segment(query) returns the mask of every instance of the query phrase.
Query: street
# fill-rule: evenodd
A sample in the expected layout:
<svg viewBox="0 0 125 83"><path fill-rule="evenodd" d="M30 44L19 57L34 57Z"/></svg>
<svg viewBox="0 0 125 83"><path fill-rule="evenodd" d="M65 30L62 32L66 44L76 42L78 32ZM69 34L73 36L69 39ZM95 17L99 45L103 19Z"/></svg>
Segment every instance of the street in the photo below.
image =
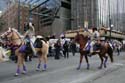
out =
<svg viewBox="0 0 125 83"><path fill-rule="evenodd" d="M0 83L125 83L125 0L0 0L0 60ZM35 55L40 54L39 61L35 56L31 62L26 62L26 67L23 58L25 57L20 54L31 54ZM86 64L85 57L83 59L82 66L80 59L80 54L88 54L88 57L90 65ZM107 57L103 54L107 53L112 55L113 49L119 53L114 52L114 63L111 55L111 62L109 57L108 59L107 66L105 69L106 65ZM9 55L18 55L18 66L14 61L8 60ZM68 56L68 51L77 52L75 56L70 52ZM97 55L90 57L93 53L97 53L101 55L99 56ZM63 54L59 58L60 51L61 49ZM39 71L35 71L40 69L40 65L44 67ZM48 53L48 60L46 64L46 57ZM45 60L41 65L41 59ZM87 70L87 66L91 66L89 70ZM77 69L81 66L81 70L77 70ZM104 66L102 69L102 64L104 64ZM104 62L102 58L105 58ZM121 49L123 51L120 53ZM19 72L21 68L21 73ZM23 66L23 68L19 67ZM101 69L99 69L99 65ZM7 62L1 62L6 61Z"/></svg>
<svg viewBox="0 0 125 83"><path fill-rule="evenodd" d="M124 62L125 57L123 51L120 56L116 56L118 55L114 54L115 61L114 63L110 63L110 61L108 61L108 65L107 68L103 68L102 70L98 69L99 63L100 65L100 61L98 57L99 56L94 56L89 58L90 64L90 70L88 70L87 71L85 62L84 60L82 66L80 70L76 70L77 65L78 66L79 59L79 55L77 52L76 56L72 56L72 54L71 53L69 59L64 59L62 56L60 60L54 60L54 58L53 57L49 57L48 60L48 67L47 71L41 71L39 72L35 71L36 66L37 62L37 59L33 59L33 61L31 62L26 62L27 67L28 71L29 72L25 75L21 74L20 76L16 77L14 77L15 72L16 68L16 64L15 63L11 61L2 63L0 63L1 68L0 69L0 83L101 83L99 82L106 83L108 82L113 83L123 83L125 82L124 75L125 77L125 73L123 73L125 70L125 64L124 66L125 60Z"/></svg>

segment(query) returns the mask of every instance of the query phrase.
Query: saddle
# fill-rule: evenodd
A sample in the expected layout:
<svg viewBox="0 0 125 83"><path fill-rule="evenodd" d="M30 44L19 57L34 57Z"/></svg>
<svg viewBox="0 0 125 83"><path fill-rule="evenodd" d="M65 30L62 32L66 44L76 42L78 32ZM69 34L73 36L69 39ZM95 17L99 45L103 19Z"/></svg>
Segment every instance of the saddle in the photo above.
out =
<svg viewBox="0 0 125 83"><path fill-rule="evenodd" d="M27 42L27 43L21 46L19 50L21 53L32 53L32 49L30 43L31 42Z"/></svg>
<svg viewBox="0 0 125 83"><path fill-rule="evenodd" d="M25 52L28 53L32 53L33 51L32 52L32 48L29 41L28 43L27 41L26 46Z"/></svg>
<svg viewBox="0 0 125 83"><path fill-rule="evenodd" d="M101 49L102 45L101 47L101 44L95 43L93 47L93 51L95 52ZM88 41L88 43L85 49L86 51L90 52L91 47L90 43L92 42Z"/></svg>
<svg viewBox="0 0 125 83"><path fill-rule="evenodd" d="M93 51L96 51L101 49L101 44L98 44L96 43L93 48Z"/></svg>
<svg viewBox="0 0 125 83"><path fill-rule="evenodd" d="M42 48L42 44L43 44L40 38L37 38L34 43L34 47L37 48Z"/></svg>

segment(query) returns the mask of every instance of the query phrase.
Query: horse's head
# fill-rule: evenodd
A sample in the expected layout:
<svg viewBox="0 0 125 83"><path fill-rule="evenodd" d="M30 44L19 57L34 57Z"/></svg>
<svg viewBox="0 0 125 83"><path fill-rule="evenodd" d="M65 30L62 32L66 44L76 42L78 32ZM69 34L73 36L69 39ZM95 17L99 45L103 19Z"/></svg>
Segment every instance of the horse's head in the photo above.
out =
<svg viewBox="0 0 125 83"><path fill-rule="evenodd" d="M82 34L77 33L77 34L74 39L74 41L78 43L83 42L87 42L88 40L88 36L85 36Z"/></svg>
<svg viewBox="0 0 125 83"><path fill-rule="evenodd" d="M12 28L9 28L6 33L5 36L8 38L6 39L11 39L12 35L13 37L13 32Z"/></svg>
<svg viewBox="0 0 125 83"><path fill-rule="evenodd" d="M16 29L12 28L9 28L4 34L2 37L6 39L4 40L7 41L13 42L14 40L14 43L18 42L16 43L20 43L21 36ZM17 42L15 42L15 41L16 41Z"/></svg>
<svg viewBox="0 0 125 83"><path fill-rule="evenodd" d="M5 41L7 41L12 35L12 29L10 27L6 32L2 33L1 37L0 35L1 39L3 39Z"/></svg>

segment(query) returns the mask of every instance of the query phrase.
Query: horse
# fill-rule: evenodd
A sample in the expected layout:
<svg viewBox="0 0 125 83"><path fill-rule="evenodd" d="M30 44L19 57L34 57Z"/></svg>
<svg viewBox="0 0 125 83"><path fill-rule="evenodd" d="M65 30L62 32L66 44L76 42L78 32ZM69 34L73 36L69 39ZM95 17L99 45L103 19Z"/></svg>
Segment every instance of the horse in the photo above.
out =
<svg viewBox="0 0 125 83"><path fill-rule="evenodd" d="M44 67L43 71L46 71L47 65L47 57L49 49L49 44L48 40L39 35L37 36L36 37L34 44L35 49L37 54L38 54L39 60L38 65L36 70L39 71L40 71L40 69L42 58L44 62L43 69Z"/></svg>
<svg viewBox="0 0 125 83"><path fill-rule="evenodd" d="M25 57L24 59L26 47L25 40L26 39L22 38L21 34L15 29L14 28L10 28L9 30L4 33L4 37L6 37L7 41L8 41L12 42L13 46L14 49L15 47L15 54L17 57L17 68L15 76L16 76L20 75L21 71L20 68L23 67L23 72L21 73L26 74L27 73L27 69L25 63L25 59L24 61ZM37 68L40 68L40 64L43 57L43 59L45 64L44 65L45 68L43 69L46 70L46 65L47 67L46 63L47 61L46 57L47 59L46 55L47 56L48 47L44 47L49 45L47 44L46 46L45 43L43 43L43 47L39 48L39 50L36 48L32 46L31 45L33 51L34 49L35 53L34 54L38 52L43 53L40 55L41 56L37 58L39 59L38 62L39 60ZM30 44L34 42L30 41L31 43ZM44 53L45 50L46 53Z"/></svg>
<svg viewBox="0 0 125 83"><path fill-rule="evenodd" d="M74 39L74 41L80 45L80 61L78 66L77 69L78 71L81 67L81 65L83 57L84 55L87 65L87 69L91 68L90 67L89 61L88 58L89 51L85 50L83 50L83 49L87 43L89 39L89 37L82 34L77 33L77 34ZM97 54L101 60L101 65L100 63L99 69L102 69L103 66L103 64L105 69L107 67L106 62L107 64L108 57L109 55L111 62L115 61L113 59L113 50L108 43L104 42L106 43L101 43L101 45L100 52L95 52L91 55L96 55ZM108 54L108 56L105 55Z"/></svg>

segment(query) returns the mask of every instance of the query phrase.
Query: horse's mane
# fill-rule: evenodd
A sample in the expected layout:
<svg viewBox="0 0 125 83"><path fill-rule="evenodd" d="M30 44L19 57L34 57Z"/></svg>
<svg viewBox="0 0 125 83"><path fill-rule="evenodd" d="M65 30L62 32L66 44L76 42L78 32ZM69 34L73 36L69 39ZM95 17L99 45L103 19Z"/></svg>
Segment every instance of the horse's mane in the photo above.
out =
<svg viewBox="0 0 125 83"><path fill-rule="evenodd" d="M88 36L82 35L84 34L80 34L78 35L82 36L82 38L88 39Z"/></svg>
<svg viewBox="0 0 125 83"><path fill-rule="evenodd" d="M23 37L22 36L17 30L18 29L12 28L13 31L16 32L19 37Z"/></svg>

